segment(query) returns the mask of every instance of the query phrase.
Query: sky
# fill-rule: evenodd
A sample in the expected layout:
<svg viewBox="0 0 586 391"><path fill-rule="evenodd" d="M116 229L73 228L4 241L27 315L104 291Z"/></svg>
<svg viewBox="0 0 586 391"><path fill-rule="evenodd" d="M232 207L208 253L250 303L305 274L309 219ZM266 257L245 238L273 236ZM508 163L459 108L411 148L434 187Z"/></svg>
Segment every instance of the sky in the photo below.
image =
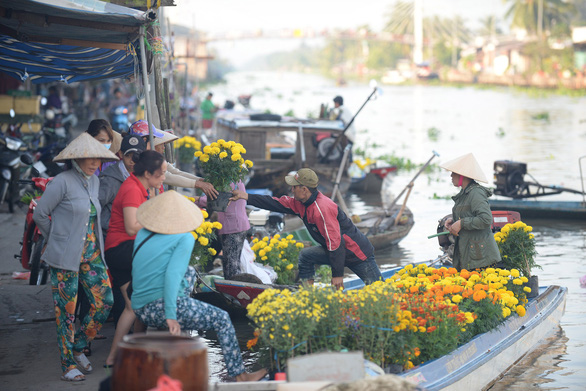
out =
<svg viewBox="0 0 586 391"><path fill-rule="evenodd" d="M290 28L353 28L367 23L376 31L382 29L388 12L395 0L288 0L175 0L177 7L165 7L165 15L174 23L190 27L194 25L199 30L214 32L222 32L232 30L244 30ZM447 16L459 15L470 21L469 27L476 27L478 19L493 14L502 17L508 7L501 0L422 0L424 16L434 15Z"/></svg>
<svg viewBox="0 0 586 391"><path fill-rule="evenodd" d="M176 7L164 7L164 17L169 19L172 24L177 24L210 33L233 32L237 31L246 32L261 30L267 31L283 29L311 29L318 31L325 29L353 29L367 24L374 31L379 31L383 28L394 0L227 0L175 0ZM507 7L502 0L422 0L423 17L436 15L447 17L458 15L465 19L468 27L474 29L479 27L479 19L493 14L502 19ZM293 50L300 45L301 41L283 40L266 40L262 42L257 41L253 42L240 41L214 43L210 45L222 58L226 59L236 66L242 65L255 57L277 51L286 51Z"/></svg>

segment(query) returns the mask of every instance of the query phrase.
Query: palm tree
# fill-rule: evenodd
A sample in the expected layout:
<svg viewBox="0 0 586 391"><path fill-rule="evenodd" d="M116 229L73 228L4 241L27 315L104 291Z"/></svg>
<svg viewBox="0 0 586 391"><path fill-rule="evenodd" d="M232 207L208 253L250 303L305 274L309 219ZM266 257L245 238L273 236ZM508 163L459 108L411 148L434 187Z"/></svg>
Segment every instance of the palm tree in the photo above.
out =
<svg viewBox="0 0 586 391"><path fill-rule="evenodd" d="M498 34L502 34L502 31L498 25L499 20L495 16L491 15L480 19L481 26L477 32L482 36L492 36Z"/></svg>
<svg viewBox="0 0 586 391"><path fill-rule="evenodd" d="M576 10L572 1L556 0L507 0L511 4L505 15L506 18L511 18L511 27L515 27L524 29L530 34L537 34L541 31L546 31L550 32L557 26L563 25L567 26L567 32L569 32L570 21Z"/></svg>

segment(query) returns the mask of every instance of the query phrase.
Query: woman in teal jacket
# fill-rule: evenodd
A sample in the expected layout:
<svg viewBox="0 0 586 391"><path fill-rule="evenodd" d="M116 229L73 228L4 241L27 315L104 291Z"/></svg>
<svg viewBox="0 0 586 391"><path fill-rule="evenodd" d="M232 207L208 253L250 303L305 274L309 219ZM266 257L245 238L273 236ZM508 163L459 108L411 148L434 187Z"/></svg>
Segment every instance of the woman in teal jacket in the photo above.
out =
<svg viewBox="0 0 586 391"><path fill-rule="evenodd" d="M445 226L456 238L453 260L454 267L458 270L464 269L469 270L488 267L496 264L501 260L500 253L491 229L492 215L487 198L493 194L490 190L480 185L475 181L488 182L474 156L470 153L440 166L445 169L452 172L451 176L453 185L462 189L453 199L455 204L452 210L452 218L446 221Z"/></svg>

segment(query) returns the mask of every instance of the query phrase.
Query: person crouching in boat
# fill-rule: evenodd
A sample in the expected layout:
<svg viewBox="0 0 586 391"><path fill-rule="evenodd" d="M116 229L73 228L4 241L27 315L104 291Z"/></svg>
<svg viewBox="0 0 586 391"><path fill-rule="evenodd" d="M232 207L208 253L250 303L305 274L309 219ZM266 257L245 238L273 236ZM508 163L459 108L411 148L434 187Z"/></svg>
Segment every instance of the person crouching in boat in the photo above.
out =
<svg viewBox="0 0 586 391"><path fill-rule="evenodd" d="M374 248L365 235L358 229L337 204L317 190L319 180L317 174L309 168L303 168L293 175L285 176L285 182L290 185L294 197L284 196L278 198L269 196L249 194L239 190L233 190L232 202L243 198L251 205L264 209L283 213L296 215L301 218L312 237L320 246L307 247L301 251L299 257L299 280L306 280L310 285L314 282L315 265L330 265L332 270L332 285L339 289L343 289L344 266L350 269L367 284L374 282L382 278L379 268L375 261Z"/></svg>
<svg viewBox="0 0 586 391"><path fill-rule="evenodd" d="M237 381L257 381L268 373L264 369L251 373L246 373L234 328L227 313L219 308L189 297L195 281L195 269L189 266L190 257L195 244L195 239L191 232L198 228L204 219L200 209L185 197L171 190L150 199L138 207L136 218L143 228L138 232L134 243L132 277L132 308L137 316L145 325L156 328L168 326L171 335L179 335L182 330L215 330L221 345L229 376L235 377Z"/></svg>
<svg viewBox="0 0 586 391"><path fill-rule="evenodd" d="M452 210L452 218L447 219L445 225L449 232L456 237L453 261L454 267L458 270L466 269L470 270L489 267L501 261L498 246L491 231L492 215L487 198L492 195L492 191L480 185L476 181L488 183L486 178L474 156L470 153L439 166L451 172L451 177L453 185L461 188L460 192L452 198L455 204Z"/></svg>

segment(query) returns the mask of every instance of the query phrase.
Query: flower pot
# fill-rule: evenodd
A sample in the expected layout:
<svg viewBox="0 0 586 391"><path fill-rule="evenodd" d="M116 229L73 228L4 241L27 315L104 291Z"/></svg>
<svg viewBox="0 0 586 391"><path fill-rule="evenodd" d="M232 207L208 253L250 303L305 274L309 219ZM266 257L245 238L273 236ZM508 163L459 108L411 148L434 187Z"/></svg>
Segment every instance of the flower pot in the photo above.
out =
<svg viewBox="0 0 586 391"><path fill-rule="evenodd" d="M213 210L214 211L221 212L225 212L228 206L229 202L229 198L233 197L232 196L232 193L226 192L219 192L218 197L214 200L208 200L207 204L209 208Z"/></svg>
<svg viewBox="0 0 586 391"><path fill-rule="evenodd" d="M534 275L530 277L528 282L523 284L524 286L528 286L532 291L526 294L527 299L537 297L539 294L539 289L538 276Z"/></svg>

